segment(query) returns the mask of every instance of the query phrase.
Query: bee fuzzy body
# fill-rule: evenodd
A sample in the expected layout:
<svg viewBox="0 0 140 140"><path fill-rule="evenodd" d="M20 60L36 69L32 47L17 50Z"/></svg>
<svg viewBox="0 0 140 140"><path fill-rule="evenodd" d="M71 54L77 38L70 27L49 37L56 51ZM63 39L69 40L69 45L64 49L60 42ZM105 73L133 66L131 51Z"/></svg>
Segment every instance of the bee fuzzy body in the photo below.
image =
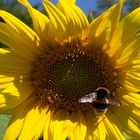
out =
<svg viewBox="0 0 140 140"><path fill-rule="evenodd" d="M111 105L116 106L120 106L120 102L114 98L114 94L111 94L107 88L103 87L99 87L95 92L88 94L87 95L83 97L78 100L79 103L91 103L93 106L94 110L97 115L104 115L107 111L109 106L110 107Z"/></svg>

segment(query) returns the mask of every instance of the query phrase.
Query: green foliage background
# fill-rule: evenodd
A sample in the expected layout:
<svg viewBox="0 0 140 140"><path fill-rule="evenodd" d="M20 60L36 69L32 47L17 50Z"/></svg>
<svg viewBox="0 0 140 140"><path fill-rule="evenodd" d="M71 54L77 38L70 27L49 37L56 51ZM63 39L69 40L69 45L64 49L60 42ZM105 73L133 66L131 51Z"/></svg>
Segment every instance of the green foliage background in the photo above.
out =
<svg viewBox="0 0 140 140"><path fill-rule="evenodd" d="M4 10L8 12L9 12L14 15L25 23L29 26L32 27L32 22L30 17L28 13L25 8L20 5L16 0L0 0L0 10ZM104 11L106 10L113 5L113 4L117 2L117 0L98 0L97 6L96 10L90 11L89 12L88 16L89 22L90 22ZM136 8L140 6L140 0L126 0L125 4L124 4L122 16L124 16L128 13L135 9ZM1 113L0 118L0 140L2 140L6 127L7 127L10 116L2 115ZM38 9L39 8L41 9L41 12L45 13L43 8L40 8L41 7L41 3L38 2L34 7ZM126 136L126 139L133 139ZM0 47L4 47L1 43L0 46Z"/></svg>

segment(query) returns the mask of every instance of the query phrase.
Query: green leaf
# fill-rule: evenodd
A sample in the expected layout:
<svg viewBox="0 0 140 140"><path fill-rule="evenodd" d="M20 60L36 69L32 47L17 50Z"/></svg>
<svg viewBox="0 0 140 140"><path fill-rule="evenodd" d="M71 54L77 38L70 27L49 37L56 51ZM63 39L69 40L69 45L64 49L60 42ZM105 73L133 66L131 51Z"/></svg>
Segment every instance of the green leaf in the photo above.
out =
<svg viewBox="0 0 140 140"><path fill-rule="evenodd" d="M0 140L3 140L3 137L8 124L10 117L9 115L4 115L0 114Z"/></svg>

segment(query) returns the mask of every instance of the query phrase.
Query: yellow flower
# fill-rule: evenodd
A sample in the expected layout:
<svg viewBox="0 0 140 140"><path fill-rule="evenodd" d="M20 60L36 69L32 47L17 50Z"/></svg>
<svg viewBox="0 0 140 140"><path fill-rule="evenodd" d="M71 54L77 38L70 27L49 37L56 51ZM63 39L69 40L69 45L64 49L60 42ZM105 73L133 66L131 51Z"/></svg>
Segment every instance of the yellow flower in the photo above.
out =
<svg viewBox="0 0 140 140"><path fill-rule="evenodd" d="M140 139L140 59L139 55L140 49L140 8L135 10L120 21L120 17L123 1L121 0L115 5L109 9L89 24L85 15L75 4L76 0L59 0L56 6L47 0L43 0L43 4L47 12L47 17L35 9L25 0L17 0L27 8L32 18L33 24L33 30L28 27L12 15L4 11L0 10L0 42L9 47L7 48L0 48L0 112L13 115L4 137L5 140L14 140L17 138L20 140L35 140L41 138L45 140L63 140L67 139L74 140L104 140L107 138L110 140L125 140L124 134L131 136L135 139Z"/></svg>

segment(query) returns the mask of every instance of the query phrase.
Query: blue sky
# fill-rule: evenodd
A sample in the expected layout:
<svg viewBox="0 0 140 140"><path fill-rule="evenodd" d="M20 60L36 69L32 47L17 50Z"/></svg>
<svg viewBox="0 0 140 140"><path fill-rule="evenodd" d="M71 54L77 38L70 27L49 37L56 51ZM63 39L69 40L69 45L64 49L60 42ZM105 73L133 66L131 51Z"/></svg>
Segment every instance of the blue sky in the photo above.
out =
<svg viewBox="0 0 140 140"><path fill-rule="evenodd" d="M97 9L96 8L96 1L98 0L77 0L76 5L78 5L84 12L84 13L88 15L89 10ZM36 2L41 2L41 0L28 0L33 4ZM56 0L50 0L51 2L55 3L58 1Z"/></svg>

